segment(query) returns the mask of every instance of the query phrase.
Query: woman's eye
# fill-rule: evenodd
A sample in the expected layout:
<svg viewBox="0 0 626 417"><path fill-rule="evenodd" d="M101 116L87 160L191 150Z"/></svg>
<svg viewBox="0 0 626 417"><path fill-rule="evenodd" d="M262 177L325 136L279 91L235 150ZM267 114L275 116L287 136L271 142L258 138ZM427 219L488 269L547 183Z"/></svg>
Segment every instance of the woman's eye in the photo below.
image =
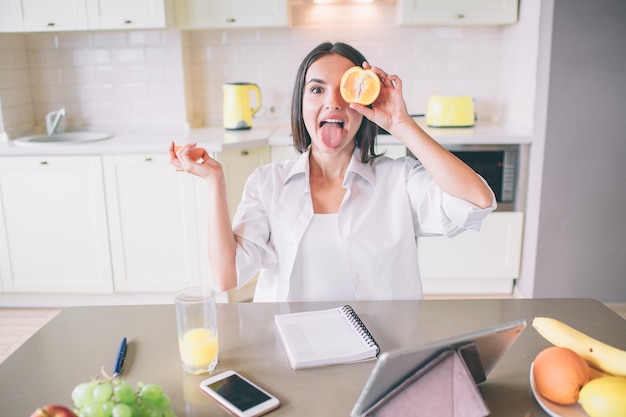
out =
<svg viewBox="0 0 626 417"><path fill-rule="evenodd" d="M316 94L318 94L322 92L322 88L319 86L315 86L311 88L311 93Z"/></svg>

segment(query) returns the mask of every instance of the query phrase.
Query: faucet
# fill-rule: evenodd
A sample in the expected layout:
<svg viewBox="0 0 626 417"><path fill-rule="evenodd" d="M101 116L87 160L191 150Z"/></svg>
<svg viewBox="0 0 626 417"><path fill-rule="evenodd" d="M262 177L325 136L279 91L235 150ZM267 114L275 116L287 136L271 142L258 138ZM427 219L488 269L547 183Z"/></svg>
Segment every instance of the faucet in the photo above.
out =
<svg viewBox="0 0 626 417"><path fill-rule="evenodd" d="M48 113L45 117L46 129L48 136L51 136L55 134L59 124L61 120L66 114L66 108L62 108L59 110Z"/></svg>

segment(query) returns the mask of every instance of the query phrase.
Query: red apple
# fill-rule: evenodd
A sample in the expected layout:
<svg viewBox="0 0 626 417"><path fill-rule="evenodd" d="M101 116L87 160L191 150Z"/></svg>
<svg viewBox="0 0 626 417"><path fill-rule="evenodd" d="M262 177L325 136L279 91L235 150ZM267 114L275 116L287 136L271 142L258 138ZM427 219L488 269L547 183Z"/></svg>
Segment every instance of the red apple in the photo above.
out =
<svg viewBox="0 0 626 417"><path fill-rule="evenodd" d="M60 405L46 405L46 406L39 408L32 413L30 417L77 417L77 415L70 409L64 406Z"/></svg>

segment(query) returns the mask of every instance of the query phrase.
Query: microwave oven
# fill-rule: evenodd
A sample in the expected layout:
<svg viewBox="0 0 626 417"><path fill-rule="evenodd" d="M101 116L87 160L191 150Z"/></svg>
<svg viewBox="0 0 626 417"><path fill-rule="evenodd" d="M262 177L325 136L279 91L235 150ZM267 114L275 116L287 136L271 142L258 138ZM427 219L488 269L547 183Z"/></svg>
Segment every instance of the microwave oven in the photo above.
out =
<svg viewBox="0 0 626 417"><path fill-rule="evenodd" d="M520 146L515 144L510 145L445 145L446 148L485 179L494 192L498 206L498 211L510 211L515 210L516 204L516 194L518 190L518 185L520 166Z"/></svg>

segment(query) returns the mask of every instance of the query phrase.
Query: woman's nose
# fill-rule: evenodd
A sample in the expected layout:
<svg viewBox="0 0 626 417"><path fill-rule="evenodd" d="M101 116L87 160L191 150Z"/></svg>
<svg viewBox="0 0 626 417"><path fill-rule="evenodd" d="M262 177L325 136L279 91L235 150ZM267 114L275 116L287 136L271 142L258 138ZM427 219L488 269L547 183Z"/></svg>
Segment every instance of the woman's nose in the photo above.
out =
<svg viewBox="0 0 626 417"><path fill-rule="evenodd" d="M345 103L342 97L338 88L335 90L331 90L327 96L326 101L326 108L329 109L337 110L342 109Z"/></svg>

